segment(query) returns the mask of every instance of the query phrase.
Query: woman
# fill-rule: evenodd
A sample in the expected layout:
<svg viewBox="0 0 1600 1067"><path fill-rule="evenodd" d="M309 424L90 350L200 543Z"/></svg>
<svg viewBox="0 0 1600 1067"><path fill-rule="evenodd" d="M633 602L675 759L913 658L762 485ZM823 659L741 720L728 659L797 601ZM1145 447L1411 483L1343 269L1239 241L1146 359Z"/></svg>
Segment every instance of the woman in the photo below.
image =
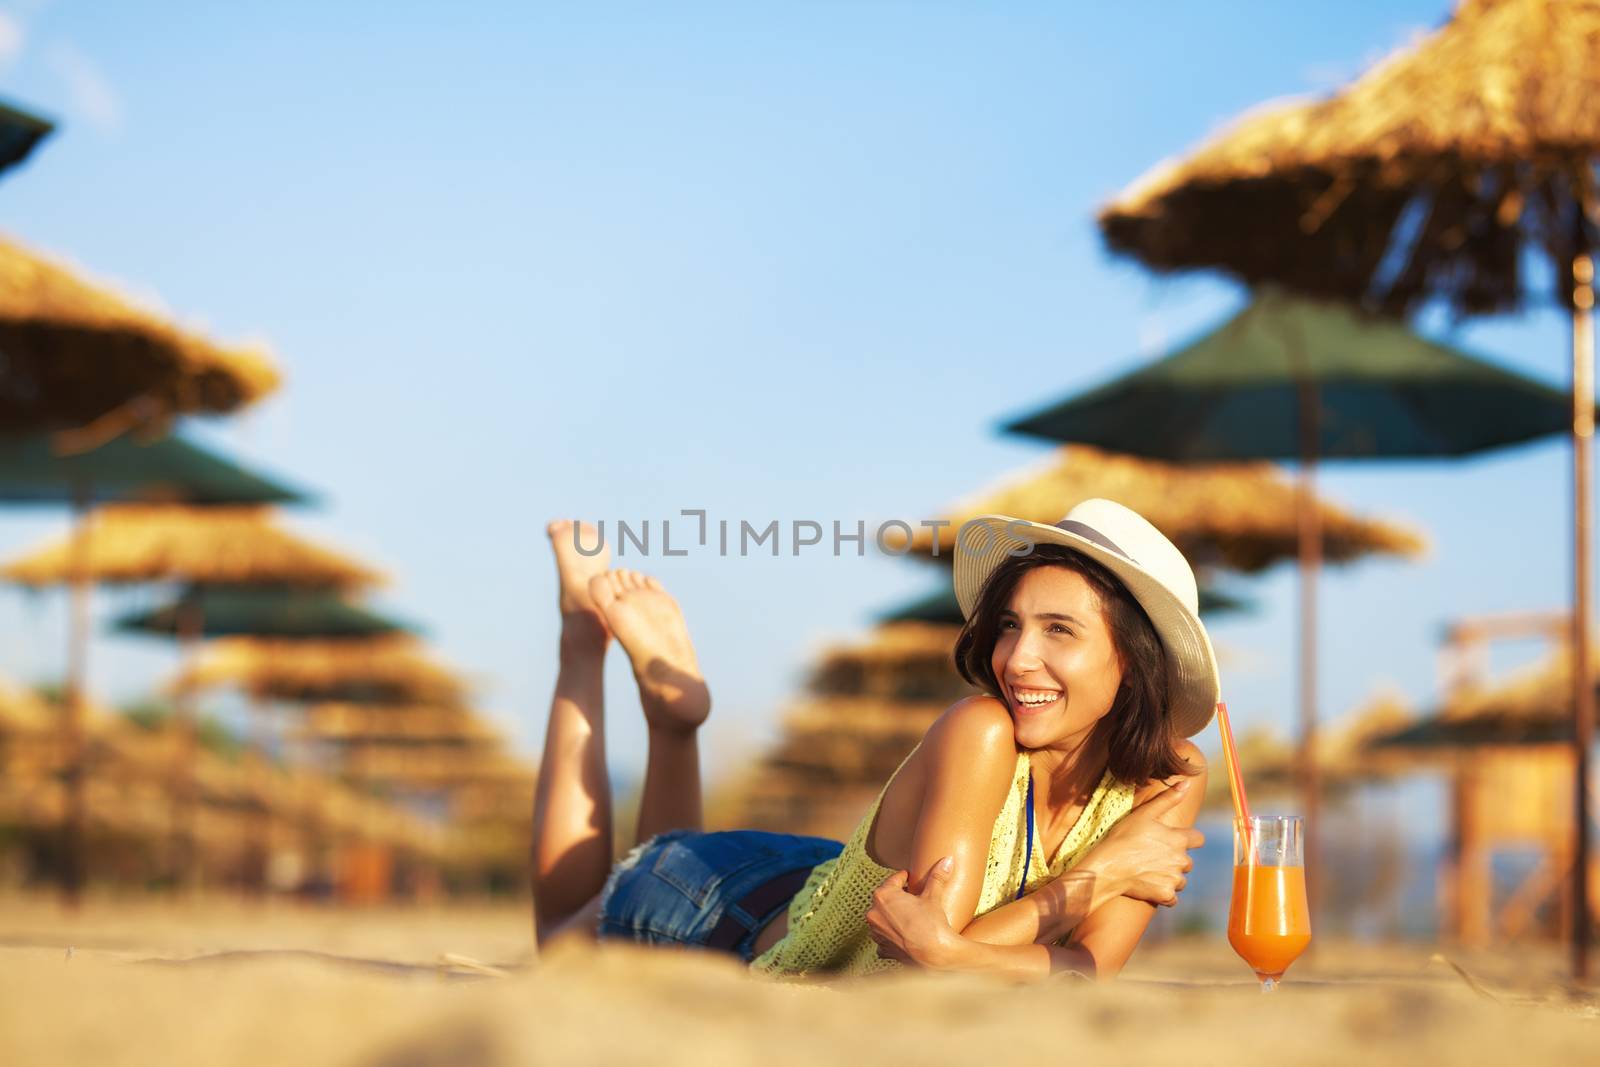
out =
<svg viewBox="0 0 1600 1067"><path fill-rule="evenodd" d="M1107 500L1083 502L1054 527L994 515L965 525L954 554L954 583L966 622L955 649L957 668L984 694L959 701L942 714L886 785L847 843L753 831L702 833L696 731L711 707L682 615L653 578L608 569L605 555L578 552L578 536L594 544L594 533L561 521L550 526L561 583L561 661L535 805L533 874L539 941L566 933L722 949L773 975L866 974L905 963L1027 977L1066 971L1113 976L1129 957L1157 905L1174 904L1200 837L1191 827L1203 792L1204 762L1187 738L1207 725L1218 696L1215 660L1197 609L1194 575L1174 546L1137 514ZM649 752L635 849L613 871L601 684L602 654L613 635L630 655L649 730Z"/></svg>

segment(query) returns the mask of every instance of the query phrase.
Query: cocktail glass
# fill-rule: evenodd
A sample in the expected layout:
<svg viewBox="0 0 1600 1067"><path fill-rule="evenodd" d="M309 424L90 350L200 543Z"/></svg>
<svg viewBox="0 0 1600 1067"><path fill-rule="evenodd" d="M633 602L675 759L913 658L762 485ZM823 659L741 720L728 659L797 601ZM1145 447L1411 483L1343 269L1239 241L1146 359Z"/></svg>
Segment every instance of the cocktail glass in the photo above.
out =
<svg viewBox="0 0 1600 1067"><path fill-rule="evenodd" d="M1305 879L1302 817L1269 815L1234 821L1234 875L1228 929L1229 944L1257 975L1263 991L1273 991L1284 973L1310 942L1311 929Z"/></svg>

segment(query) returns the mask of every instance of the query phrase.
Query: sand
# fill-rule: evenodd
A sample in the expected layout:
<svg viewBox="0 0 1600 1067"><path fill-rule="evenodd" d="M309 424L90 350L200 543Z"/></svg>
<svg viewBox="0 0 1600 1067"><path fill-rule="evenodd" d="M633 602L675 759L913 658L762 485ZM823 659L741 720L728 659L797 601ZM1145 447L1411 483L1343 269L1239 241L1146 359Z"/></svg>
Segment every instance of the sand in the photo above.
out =
<svg viewBox="0 0 1600 1067"><path fill-rule="evenodd" d="M511 906L354 912L212 903L183 907L100 900L69 917L39 898L0 900L0 1063L22 1065L336 1065L354 1067L497 1067L502 1064L833 1065L877 1062L942 1063L1407 1063L1600 1062L1600 999L1564 991L1560 955L1548 947L1475 954L1445 953L1471 980L1427 946L1320 945L1276 994L1263 996L1219 937L1147 945L1120 981L1099 986L1070 980L1020 988L953 976L908 974L832 988L761 983L725 957L609 946L531 958L526 910Z"/></svg>

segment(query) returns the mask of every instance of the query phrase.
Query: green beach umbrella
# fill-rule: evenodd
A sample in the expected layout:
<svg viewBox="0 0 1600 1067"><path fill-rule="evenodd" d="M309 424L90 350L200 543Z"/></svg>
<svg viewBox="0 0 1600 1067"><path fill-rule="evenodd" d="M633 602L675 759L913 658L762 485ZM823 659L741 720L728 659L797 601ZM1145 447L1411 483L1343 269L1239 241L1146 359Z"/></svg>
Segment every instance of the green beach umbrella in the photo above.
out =
<svg viewBox="0 0 1600 1067"><path fill-rule="evenodd" d="M314 639L362 638L414 631L414 627L350 602L336 591L278 586L241 586L207 585L187 588L176 600L150 610L126 614L112 621L113 628L122 633L139 633L177 638L189 617L195 618L199 636L211 638L244 636L285 639Z"/></svg>
<svg viewBox="0 0 1600 1067"><path fill-rule="evenodd" d="M69 503L146 502L184 503L193 505L304 504L313 500L307 493L248 470L221 455L175 435L144 442L126 434L92 450L69 456L57 453L51 433L37 433L24 436L0 436L0 503L19 505L57 505Z"/></svg>
<svg viewBox="0 0 1600 1067"><path fill-rule="evenodd" d="M1419 336L1397 321L1363 313L1347 305L1306 300L1268 289L1228 322L1174 353L1088 391L1006 424L1006 430L1056 441L1078 442L1151 458L1189 462L1237 460L1397 459L1458 456L1565 432L1570 423L1569 394L1534 379Z"/></svg>
<svg viewBox="0 0 1600 1067"><path fill-rule="evenodd" d="M0 103L0 172L10 169L26 160L37 145L55 130L54 123L5 103Z"/></svg>
<svg viewBox="0 0 1600 1067"><path fill-rule="evenodd" d="M1306 299L1267 289L1233 319L1174 353L1095 388L1008 423L1005 430L1056 441L1079 442L1165 460L1205 462L1252 459L1300 461L1300 743L1308 827L1317 813L1315 579L1322 557L1321 534L1312 501L1314 471L1318 459L1405 459L1460 456L1563 432L1570 423L1570 401L1565 393L1492 363L1423 338L1396 321L1360 312L1346 304Z"/></svg>

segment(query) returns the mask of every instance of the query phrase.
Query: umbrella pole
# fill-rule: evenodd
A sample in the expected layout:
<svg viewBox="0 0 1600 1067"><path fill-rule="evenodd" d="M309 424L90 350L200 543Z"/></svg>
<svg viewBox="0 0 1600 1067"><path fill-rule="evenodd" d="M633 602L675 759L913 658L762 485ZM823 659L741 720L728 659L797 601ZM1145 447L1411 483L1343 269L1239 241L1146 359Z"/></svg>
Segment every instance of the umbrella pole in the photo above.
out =
<svg viewBox="0 0 1600 1067"><path fill-rule="evenodd" d="M1299 385L1301 458L1297 482L1297 516L1300 583L1299 653L1299 769L1301 777L1304 824L1304 861L1311 914L1316 916L1323 883L1318 849L1320 785L1315 751L1317 715L1316 707L1317 663L1316 595L1321 559L1321 529L1315 494L1316 455L1319 438L1317 389L1313 383L1303 378Z"/></svg>
<svg viewBox="0 0 1600 1067"><path fill-rule="evenodd" d="M73 910L79 906L86 874L86 860L84 844L86 824L85 709L90 601L88 559L90 531L87 514L90 495L88 484L79 482L73 486L68 651L65 690L63 694L63 731L66 798L62 831L62 887L64 904Z"/></svg>
<svg viewBox="0 0 1600 1067"><path fill-rule="evenodd" d="M199 741L194 688L184 685L176 695L175 714L178 731L179 754L175 778L176 810L175 844L177 852L176 877L182 891L189 892L199 887L201 863L197 829L197 772ZM183 677L190 674L199 636L203 628L202 608L198 602L180 602L176 615L176 626Z"/></svg>
<svg viewBox="0 0 1600 1067"><path fill-rule="evenodd" d="M1589 752L1593 736L1595 695L1591 667L1592 493L1592 441L1594 429L1594 402L1593 262L1589 255L1580 252L1573 260L1573 367L1574 579L1572 627L1573 696L1575 773L1572 894L1572 963L1575 976L1581 982L1589 977L1590 910L1589 905Z"/></svg>
<svg viewBox="0 0 1600 1067"><path fill-rule="evenodd" d="M270 761L269 712L265 698L259 693L253 693L250 700L252 761L263 787L262 793L264 808L256 823L255 857L252 861L251 873L256 882L250 888L256 895L266 896L270 883L269 877L272 853L275 791L269 786L275 777Z"/></svg>

